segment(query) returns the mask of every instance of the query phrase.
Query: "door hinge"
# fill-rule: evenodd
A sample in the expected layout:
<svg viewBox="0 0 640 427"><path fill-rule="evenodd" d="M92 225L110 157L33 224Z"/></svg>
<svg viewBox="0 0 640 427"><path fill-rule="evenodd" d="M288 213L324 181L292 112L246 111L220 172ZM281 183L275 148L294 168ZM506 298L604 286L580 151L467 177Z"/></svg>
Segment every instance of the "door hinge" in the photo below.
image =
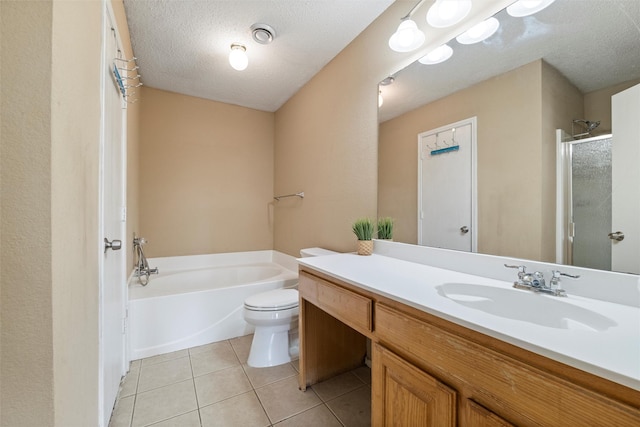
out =
<svg viewBox="0 0 640 427"><path fill-rule="evenodd" d="M121 209L121 220L122 222L126 222L127 218L127 210L126 206L122 206Z"/></svg>

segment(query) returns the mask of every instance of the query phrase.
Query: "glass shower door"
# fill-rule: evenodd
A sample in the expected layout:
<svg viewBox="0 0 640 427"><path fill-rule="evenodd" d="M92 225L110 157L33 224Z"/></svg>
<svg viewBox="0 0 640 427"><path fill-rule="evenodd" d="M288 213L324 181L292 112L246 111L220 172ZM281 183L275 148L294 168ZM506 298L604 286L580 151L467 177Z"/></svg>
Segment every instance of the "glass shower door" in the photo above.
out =
<svg viewBox="0 0 640 427"><path fill-rule="evenodd" d="M598 137L575 141L570 146L570 215L571 221L570 232L572 243L572 260L571 264L583 267L606 270L611 270L611 242L607 234L611 232L612 220L611 190L612 186L611 174L612 170L611 155L611 135L604 137Z"/></svg>

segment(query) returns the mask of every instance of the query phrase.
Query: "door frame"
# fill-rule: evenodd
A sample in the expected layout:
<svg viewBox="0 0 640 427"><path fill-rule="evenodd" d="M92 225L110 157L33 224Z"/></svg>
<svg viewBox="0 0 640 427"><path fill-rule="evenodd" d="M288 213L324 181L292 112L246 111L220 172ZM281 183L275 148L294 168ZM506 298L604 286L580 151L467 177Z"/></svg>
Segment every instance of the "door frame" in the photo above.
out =
<svg viewBox="0 0 640 427"><path fill-rule="evenodd" d="M470 173L471 179L471 252L478 252L477 241L478 234L477 201L477 116L476 116L419 133L417 137L417 142L418 186L418 202L417 206L418 238L418 245L422 245L422 194L422 164L420 143L423 135L428 135L446 131L452 128L460 127L466 125L471 125L471 169Z"/></svg>
<svg viewBox="0 0 640 427"><path fill-rule="evenodd" d="M99 285L99 312L98 321L99 355L98 376L99 380L98 399L98 426L104 427L108 422L112 408L104 408L105 392L105 380L104 376L105 364L105 349L103 339L104 326L103 322L105 309L104 292L105 287L104 278L105 269L104 256L105 204L105 155L106 143L105 138L108 116L106 105L106 90L113 82L109 68L114 59L107 57L107 45L110 41L111 31L115 31L115 35L118 51L122 53L123 49L120 35L111 2L107 0L102 0L102 18L101 27L102 35L100 99L101 116L100 131L99 166L99 194L98 243ZM122 239L123 243L122 249L119 251L118 276L125 278L121 284L123 297L122 306L123 322L126 316L127 291L126 282L126 274L127 246L125 238L126 234L126 194L127 178L126 173L127 137L127 103L120 94L121 105L120 154L119 160L120 164L121 182L118 197L122 202L122 236L110 236L114 239ZM123 323L122 347L121 362L121 375L125 375L127 366L126 343L126 336Z"/></svg>

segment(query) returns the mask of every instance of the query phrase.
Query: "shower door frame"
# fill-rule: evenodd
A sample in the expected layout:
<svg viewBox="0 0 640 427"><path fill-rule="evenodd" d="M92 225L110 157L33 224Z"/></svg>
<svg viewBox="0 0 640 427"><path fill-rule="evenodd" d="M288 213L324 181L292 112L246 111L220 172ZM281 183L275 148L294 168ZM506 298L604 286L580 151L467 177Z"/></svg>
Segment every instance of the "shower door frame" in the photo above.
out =
<svg viewBox="0 0 640 427"><path fill-rule="evenodd" d="M612 134L606 134L593 137L573 140L571 136L561 129L557 129L556 132L556 203L556 264L573 265L573 232L571 232L573 212L571 201L573 197L572 192L571 155L570 150L572 145L583 143L593 142L593 141L612 138Z"/></svg>

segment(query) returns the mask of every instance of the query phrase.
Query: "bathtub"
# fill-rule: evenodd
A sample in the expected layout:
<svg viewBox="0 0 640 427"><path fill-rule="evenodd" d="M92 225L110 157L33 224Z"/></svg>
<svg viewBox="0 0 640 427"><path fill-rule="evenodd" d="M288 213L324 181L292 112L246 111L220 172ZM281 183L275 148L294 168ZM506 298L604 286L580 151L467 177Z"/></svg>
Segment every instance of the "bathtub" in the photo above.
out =
<svg viewBox="0 0 640 427"><path fill-rule="evenodd" d="M131 278L128 288L128 305L127 334L129 361L250 334L254 329L243 320L243 299L253 294L279 288L295 286L298 278L296 258L270 250L220 254L174 257L148 258L149 266L158 268L160 273L152 276L148 285L143 287L135 277Z"/></svg>

